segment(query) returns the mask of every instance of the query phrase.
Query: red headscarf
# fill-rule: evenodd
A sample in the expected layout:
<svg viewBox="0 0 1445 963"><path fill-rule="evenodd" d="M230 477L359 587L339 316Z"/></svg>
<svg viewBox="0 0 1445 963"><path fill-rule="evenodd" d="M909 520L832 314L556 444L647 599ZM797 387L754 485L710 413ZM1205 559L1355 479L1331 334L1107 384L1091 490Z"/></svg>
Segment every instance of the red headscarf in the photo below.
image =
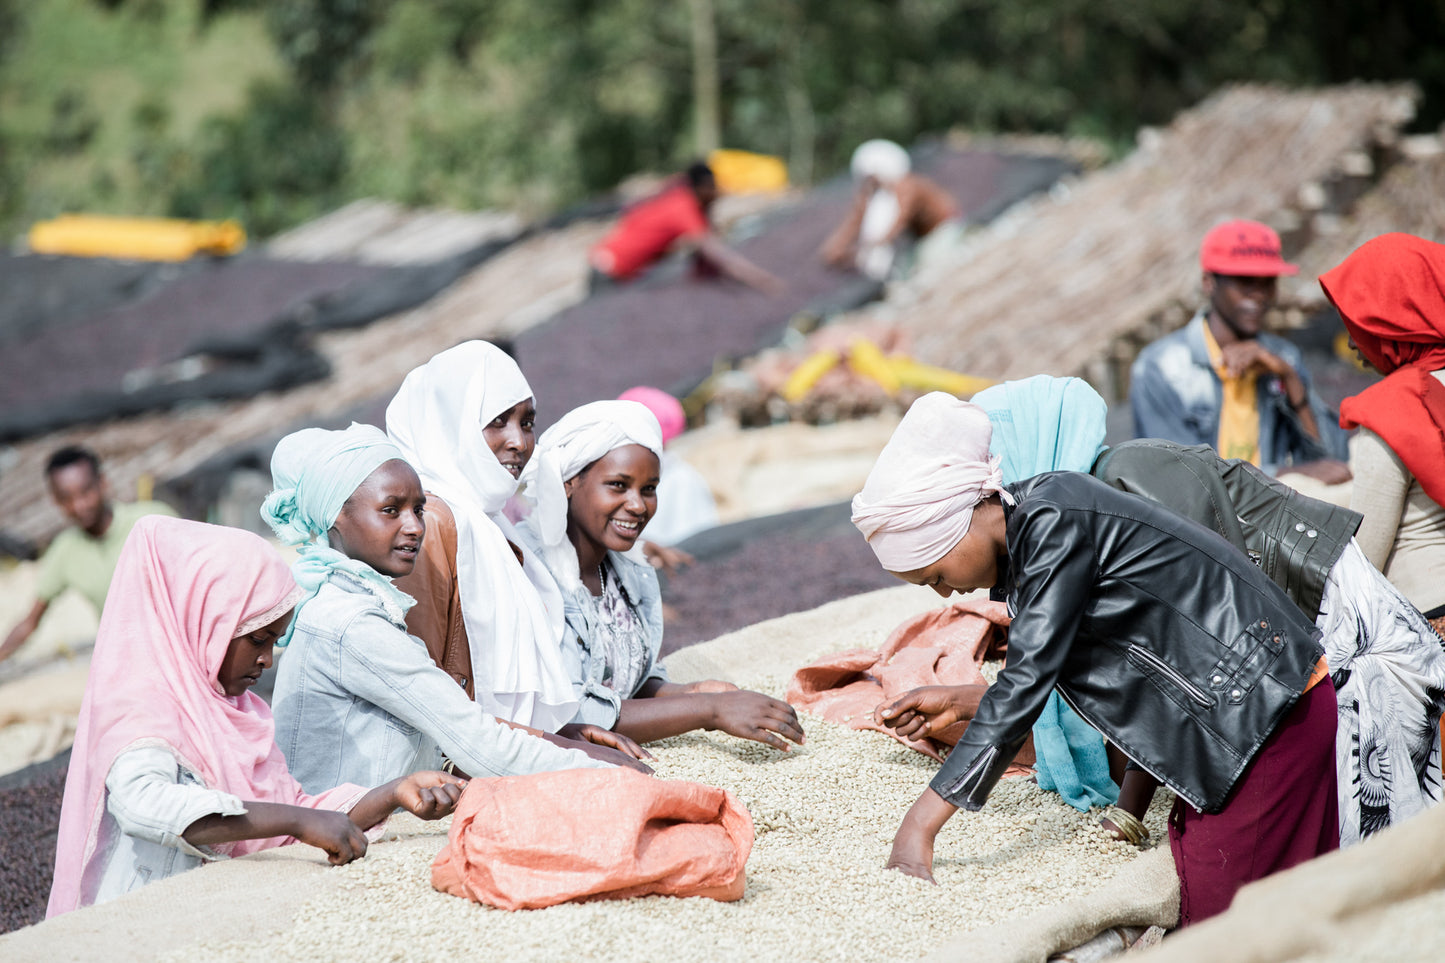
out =
<svg viewBox="0 0 1445 963"><path fill-rule="evenodd" d="M1445 506L1445 387L1429 373L1445 367L1445 247L1402 232L1379 236L1358 248L1338 266L1320 277L1321 287L1340 313L1344 324L1362 354L1387 377L1341 404L1341 427L1365 426L1379 435L1400 458L1432 500Z"/></svg>

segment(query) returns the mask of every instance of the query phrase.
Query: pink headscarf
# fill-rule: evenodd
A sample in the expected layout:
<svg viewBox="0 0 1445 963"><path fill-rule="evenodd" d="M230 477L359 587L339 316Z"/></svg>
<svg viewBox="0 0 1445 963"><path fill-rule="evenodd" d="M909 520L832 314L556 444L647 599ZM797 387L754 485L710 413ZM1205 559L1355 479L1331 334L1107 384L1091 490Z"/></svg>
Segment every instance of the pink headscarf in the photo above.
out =
<svg viewBox="0 0 1445 963"><path fill-rule="evenodd" d="M933 392L915 400L881 453L860 494L854 497L852 520L870 544L883 568L892 572L912 572L942 559L967 534L975 505L996 491L1010 505L1014 499L1003 489L999 457L990 457L991 426L984 409L941 392Z"/></svg>
<svg viewBox="0 0 1445 963"><path fill-rule="evenodd" d="M638 386L629 389L620 394L617 400L638 402L648 408L657 419L662 431L662 440L665 445L686 430L686 415L681 402L669 393L656 388L645 386Z"/></svg>
<svg viewBox="0 0 1445 963"><path fill-rule="evenodd" d="M338 810L355 801L364 790L344 785L314 798L306 795L290 774L274 739L274 725L268 704L251 692L228 698L216 677L232 639L266 626L291 609L302 595L282 558L261 538L240 530L152 515L137 522L123 547L100 622L89 679L80 714L60 818L55 874L47 913L50 917L86 905L85 878L93 860L105 802L105 780L115 759L126 750L150 746L165 747L210 787L243 799ZM240 841L211 848L236 857L292 841L285 837Z"/></svg>

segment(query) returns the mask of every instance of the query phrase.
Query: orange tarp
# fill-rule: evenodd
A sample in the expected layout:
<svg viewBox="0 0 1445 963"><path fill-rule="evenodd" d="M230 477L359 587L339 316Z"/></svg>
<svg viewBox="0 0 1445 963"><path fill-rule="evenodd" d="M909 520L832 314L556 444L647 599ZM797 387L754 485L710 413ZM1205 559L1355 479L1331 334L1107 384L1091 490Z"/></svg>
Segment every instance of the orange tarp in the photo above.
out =
<svg viewBox="0 0 1445 963"><path fill-rule="evenodd" d="M891 729L874 722L873 711L881 702L890 701L917 687L936 685L988 685L979 668L986 659L999 659L1005 652L1006 627L1010 622L1005 604L984 599L972 599L915 616L896 628L880 650L848 650L796 671L790 683L786 699L796 708L811 711L829 720L856 729L871 729L892 735L911 748L939 760L947 748L954 745L968 725L963 721L924 741L899 738ZM1021 766L1031 765L1034 757L1028 744L1015 761Z"/></svg>
<svg viewBox="0 0 1445 963"><path fill-rule="evenodd" d="M727 902L742 898L745 884L745 865L754 840L752 817L731 792L697 783L651 778L628 768L559 771L520 777L471 779L455 811L447 844L432 864L432 883L437 890L506 910L539 908L569 901L620 899L646 895L703 896Z"/></svg>

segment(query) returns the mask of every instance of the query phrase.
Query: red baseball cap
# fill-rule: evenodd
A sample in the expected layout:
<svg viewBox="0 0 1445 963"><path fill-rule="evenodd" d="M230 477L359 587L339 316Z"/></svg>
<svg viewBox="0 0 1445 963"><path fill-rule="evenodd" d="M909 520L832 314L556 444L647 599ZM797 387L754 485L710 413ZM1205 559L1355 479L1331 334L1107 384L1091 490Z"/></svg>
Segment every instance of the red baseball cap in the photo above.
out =
<svg viewBox="0 0 1445 963"><path fill-rule="evenodd" d="M1279 236L1273 229L1259 222L1247 220L1231 220L1215 227L1207 233L1201 246L1200 259L1202 269L1207 272L1224 275L1258 277L1267 277L1298 274L1298 266L1284 261L1281 256L1281 244Z"/></svg>

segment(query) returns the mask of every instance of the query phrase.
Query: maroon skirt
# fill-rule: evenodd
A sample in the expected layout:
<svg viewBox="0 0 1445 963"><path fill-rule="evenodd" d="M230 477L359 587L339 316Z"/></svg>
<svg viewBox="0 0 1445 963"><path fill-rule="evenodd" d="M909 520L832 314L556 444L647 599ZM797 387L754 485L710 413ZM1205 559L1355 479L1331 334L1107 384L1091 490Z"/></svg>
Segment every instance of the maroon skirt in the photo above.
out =
<svg viewBox="0 0 1445 963"><path fill-rule="evenodd" d="M1170 846L1181 884L1180 927L1202 921L1227 909L1235 893L1245 884L1337 849L1339 836L1335 754L1336 698L1332 684L1326 678L1303 695L1261 747L1218 814L1201 814L1177 798L1170 816Z"/></svg>

